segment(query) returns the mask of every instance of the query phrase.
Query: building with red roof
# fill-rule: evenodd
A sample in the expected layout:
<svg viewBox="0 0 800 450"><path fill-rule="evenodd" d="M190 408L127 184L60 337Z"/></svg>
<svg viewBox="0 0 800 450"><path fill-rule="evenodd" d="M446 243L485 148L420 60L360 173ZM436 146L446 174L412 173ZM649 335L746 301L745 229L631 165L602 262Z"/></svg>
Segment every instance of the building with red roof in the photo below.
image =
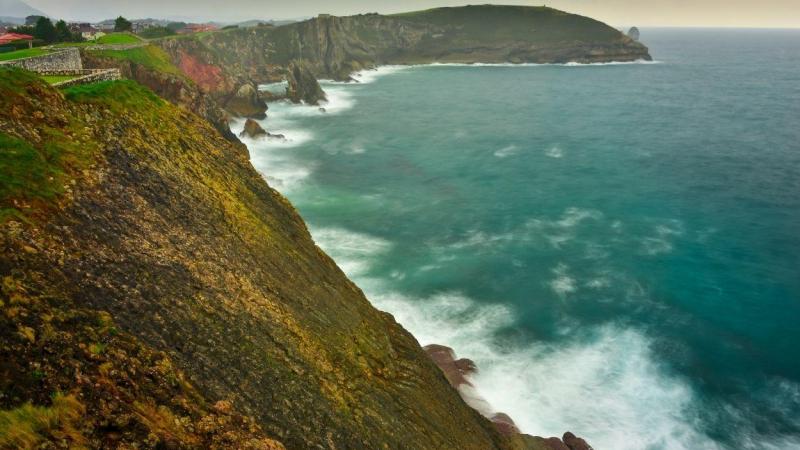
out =
<svg viewBox="0 0 800 450"><path fill-rule="evenodd" d="M0 45L2 45L17 41L24 40L28 41L29 48L31 48L34 37L29 35L24 34L12 33L7 33L0 36Z"/></svg>

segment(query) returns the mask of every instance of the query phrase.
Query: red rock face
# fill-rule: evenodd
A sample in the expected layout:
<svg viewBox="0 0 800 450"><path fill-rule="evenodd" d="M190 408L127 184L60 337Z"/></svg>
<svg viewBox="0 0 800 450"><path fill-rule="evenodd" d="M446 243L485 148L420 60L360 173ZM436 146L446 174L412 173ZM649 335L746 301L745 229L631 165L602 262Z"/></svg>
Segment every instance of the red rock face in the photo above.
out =
<svg viewBox="0 0 800 450"><path fill-rule="evenodd" d="M221 68L210 64L206 64L202 62L195 57L182 50L179 53L179 61L178 65L181 71L198 85L204 92L217 92L225 89L226 85L225 78L223 77Z"/></svg>

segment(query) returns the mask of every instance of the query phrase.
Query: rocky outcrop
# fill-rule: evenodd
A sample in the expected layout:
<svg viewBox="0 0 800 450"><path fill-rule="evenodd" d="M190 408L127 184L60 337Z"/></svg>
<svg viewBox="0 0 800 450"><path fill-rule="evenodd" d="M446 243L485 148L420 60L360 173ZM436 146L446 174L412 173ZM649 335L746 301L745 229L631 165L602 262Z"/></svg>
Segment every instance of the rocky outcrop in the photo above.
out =
<svg viewBox="0 0 800 450"><path fill-rule="evenodd" d="M230 130L230 126L227 115L215 98L207 93L191 80L178 74L152 68L140 63L127 59L105 57L98 53L90 51L83 51L82 56L84 64L87 68L118 68L124 78L131 79L150 89L160 96L176 105L181 106L204 118L213 125L216 130L229 140L237 140L235 136Z"/></svg>
<svg viewBox="0 0 800 450"><path fill-rule="evenodd" d="M326 96L319 83L312 72L305 63L298 61L293 61L289 66L287 73L287 79L288 83L287 92L287 96L293 103L304 103L310 105L319 105L319 101L326 101Z"/></svg>
<svg viewBox="0 0 800 450"><path fill-rule="evenodd" d="M631 27L627 33L627 36L635 41L639 41L640 37L640 31L637 27L633 26L635 27Z"/></svg>
<svg viewBox="0 0 800 450"><path fill-rule="evenodd" d="M476 373L478 369L473 361L464 358L456 360L456 354L452 348L436 344L424 346L425 351L444 374L448 381L459 393L466 403L491 421L499 432L504 435L514 437L526 443L526 448L548 450L592 450L584 440L569 432L564 433L563 440L556 437L545 438L537 436L522 435L511 417L504 413L494 411L489 403L478 395L469 379L470 375Z"/></svg>
<svg viewBox="0 0 800 450"><path fill-rule="evenodd" d="M570 450L593 450L584 439L577 437L570 432L566 432L562 438L563 442L568 446Z"/></svg>
<svg viewBox="0 0 800 450"><path fill-rule="evenodd" d="M225 104L225 109L232 114L236 116L249 118L262 119L266 118L267 104L259 97L259 93L255 83L248 82L241 85L234 94Z"/></svg>
<svg viewBox="0 0 800 450"><path fill-rule="evenodd" d="M239 135L239 137L245 137L256 138L262 136L267 136L268 133L261 127L259 123L251 119L247 119L244 126L243 131Z"/></svg>

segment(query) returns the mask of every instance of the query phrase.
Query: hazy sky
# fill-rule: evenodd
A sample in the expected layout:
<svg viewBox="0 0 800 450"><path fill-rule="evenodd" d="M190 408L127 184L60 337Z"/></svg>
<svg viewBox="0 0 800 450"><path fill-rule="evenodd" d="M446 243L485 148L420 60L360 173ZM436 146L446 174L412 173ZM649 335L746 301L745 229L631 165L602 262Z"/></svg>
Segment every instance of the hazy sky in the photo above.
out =
<svg viewBox="0 0 800 450"><path fill-rule="evenodd" d="M52 16L73 19L97 20L121 14L131 18L154 17L158 18L183 17L204 20L213 19L223 21L254 19L273 19L306 17L324 13L342 15L369 12L391 13L441 6L454 6L469 3L491 3L537 5L544 5L592 17L613 25L666 26L785 27L800 28L800 0L552 0L544 2L511 0L495 2L488 0L464 0L460 1L436 0L409 0L401 1L379 0L343 0L339 1L311 0L121 0L27 0L29 4Z"/></svg>

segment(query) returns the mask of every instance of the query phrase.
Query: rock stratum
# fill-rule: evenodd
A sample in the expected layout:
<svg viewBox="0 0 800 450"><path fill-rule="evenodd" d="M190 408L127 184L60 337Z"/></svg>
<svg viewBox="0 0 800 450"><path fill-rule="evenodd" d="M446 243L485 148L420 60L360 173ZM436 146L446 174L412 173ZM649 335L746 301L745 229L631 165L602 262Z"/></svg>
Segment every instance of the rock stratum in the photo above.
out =
<svg viewBox="0 0 800 450"><path fill-rule="evenodd" d="M352 71L384 64L436 62L590 62L649 59L647 48L600 22L546 8L483 7L443 8L393 16L321 17L280 27L259 27L171 39L132 49L83 49L82 55L88 67L118 67L127 79L57 90L20 69L0 69L0 420L0 448L153 448L332 449L355 448L422 449L588 449L587 443L568 432L560 439L521 435L512 418L490 410L474 392L468 377L477 369L445 347L424 348L388 314L374 309L363 294L315 244L296 210L250 165L248 151L228 128L228 116L262 117L267 106L255 88L257 83L289 79L288 99L313 104L325 99L316 78L348 79ZM278 139L251 122L248 136Z"/></svg>

